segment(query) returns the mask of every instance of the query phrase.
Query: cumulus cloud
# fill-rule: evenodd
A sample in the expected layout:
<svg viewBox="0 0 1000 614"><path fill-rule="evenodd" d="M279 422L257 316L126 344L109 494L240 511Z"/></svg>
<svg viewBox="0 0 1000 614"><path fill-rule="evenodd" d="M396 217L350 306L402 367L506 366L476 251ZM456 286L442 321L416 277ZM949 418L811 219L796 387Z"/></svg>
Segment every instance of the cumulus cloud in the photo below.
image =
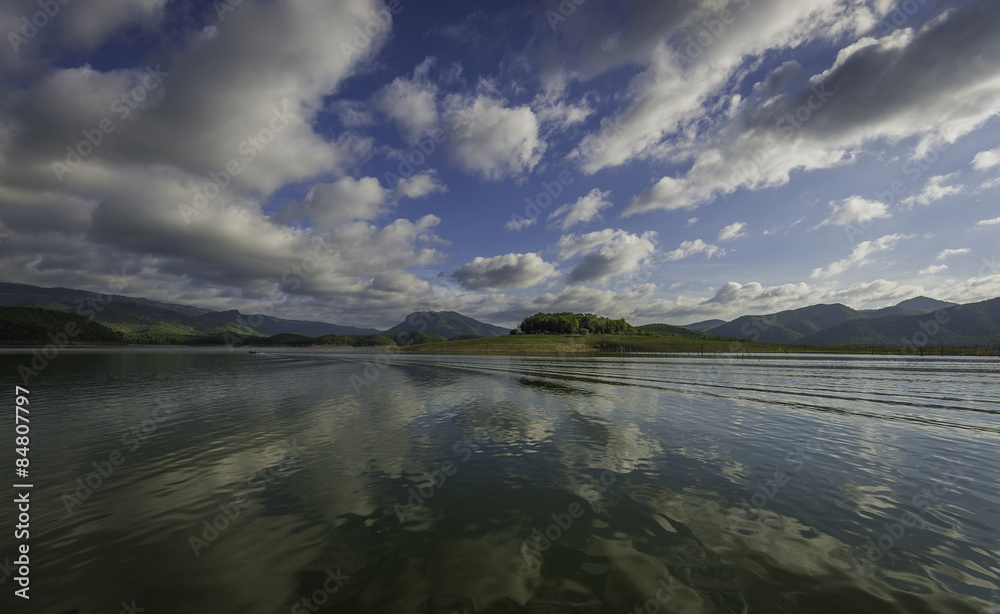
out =
<svg viewBox="0 0 1000 614"><path fill-rule="evenodd" d="M949 186L941 185L959 176L958 172L950 174L937 176L930 178L921 193L904 199L901 204L905 206L910 206L917 204L925 206L949 196L962 193L965 187L961 185L953 185Z"/></svg>
<svg viewBox="0 0 1000 614"><path fill-rule="evenodd" d="M578 223L588 222L599 218L599 211L612 205L608 199L611 191L601 191L595 188L586 195L578 199L575 203L563 205L550 214L548 220L554 220L562 218L558 225L562 230L566 230Z"/></svg>
<svg viewBox="0 0 1000 614"><path fill-rule="evenodd" d="M415 174L409 177L404 177L397 182L394 190L397 197L415 198L422 198L435 193L446 193L448 188L439 181L436 171L429 171Z"/></svg>
<svg viewBox="0 0 1000 614"><path fill-rule="evenodd" d="M692 241L685 241L676 249L669 252L665 255L665 259L669 261L673 261L685 259L698 254L705 253L709 259L715 255L725 255L725 251L714 245L707 244L700 239Z"/></svg>
<svg viewBox="0 0 1000 614"><path fill-rule="evenodd" d="M522 218L518 219L512 219L507 222L504 227L506 230L520 232L528 228L537 223L538 219L536 218Z"/></svg>
<svg viewBox="0 0 1000 614"><path fill-rule="evenodd" d="M996 225L1000 224L1000 217L984 220L976 222L974 227L977 229L982 229L987 227Z"/></svg>
<svg viewBox="0 0 1000 614"><path fill-rule="evenodd" d="M724 121L705 122L719 96L725 97L734 76L765 51L793 48L819 34L853 36L864 30L860 4L829 1L791 5L776 2L756 4L734 28L733 33L683 69L679 68L675 51L658 54L627 96L635 102L618 116L622 129L609 147L588 150L586 138L577 151L586 172L595 172L639 157L689 161L690 170L680 176L664 177L626 204L625 215L658 209L671 210L696 207L740 189L758 190L787 184L793 171L805 172L852 164L867 144L879 139L895 142L908 138L916 141L914 156L923 156L939 143L951 143L981 126L1000 111L1000 50L985 43L1000 24L1000 7L975 2L955 9L917 30L901 29L879 38L854 39L825 72L792 76L784 66L757 82L748 96L736 98ZM984 61L957 65L951 58L965 52ZM948 47L949 55L933 51Z"/></svg>
<svg viewBox="0 0 1000 614"><path fill-rule="evenodd" d="M948 269L948 265L932 265L918 272L919 275L935 275Z"/></svg>
<svg viewBox="0 0 1000 614"><path fill-rule="evenodd" d="M335 182L316 185L311 189L301 207L300 212L308 217L316 226L329 227L341 222L356 220L373 220L384 212L389 192L380 185L378 179L371 177L356 179L345 177Z"/></svg>
<svg viewBox="0 0 1000 614"><path fill-rule="evenodd" d="M947 249L943 250L937 255L936 260L944 260L952 256L970 253L972 251L968 248L961 248L957 249Z"/></svg>
<svg viewBox="0 0 1000 614"><path fill-rule="evenodd" d="M974 157L972 164L976 170L986 170L994 167L1000 165L1000 146L998 148L981 152Z"/></svg>
<svg viewBox="0 0 1000 614"><path fill-rule="evenodd" d="M725 241L734 240L746 236L744 230L748 224L741 222L737 222L724 227L718 234L718 241Z"/></svg>
<svg viewBox="0 0 1000 614"><path fill-rule="evenodd" d="M430 56L415 68L413 78L398 77L382 89L377 98L377 103L380 109L396 122L408 143L414 146L424 134L428 134L438 129L440 122L436 100L438 93L437 87L430 82L428 74L436 59Z"/></svg>
<svg viewBox="0 0 1000 614"><path fill-rule="evenodd" d="M573 284L601 281L615 275L631 273L639 269L655 250L655 232L648 231L639 236L620 229L606 229L580 236L568 235L561 237L557 244L561 259L567 259L581 253L583 257L567 277L567 282Z"/></svg>
<svg viewBox="0 0 1000 614"><path fill-rule="evenodd" d="M541 283L558 275L554 265L544 261L538 253L518 254L513 253L491 258L478 257L454 271L451 276L466 289L492 292L506 290L527 288Z"/></svg>
<svg viewBox="0 0 1000 614"><path fill-rule="evenodd" d="M547 147L540 138L538 119L529 106L507 107L504 101L487 94L471 96L452 94L446 100L446 129L451 160L459 168L492 181L510 177L517 177L535 168Z"/></svg>
<svg viewBox="0 0 1000 614"><path fill-rule="evenodd" d="M832 210L829 216L821 223L814 228L829 225L845 226L868 222L875 219L892 217L887 207L883 202L870 200L854 195L838 203L830 203Z"/></svg>
<svg viewBox="0 0 1000 614"><path fill-rule="evenodd" d="M872 241L864 241L855 246L851 254L848 258L835 262L824 268L815 268L809 277L813 278L825 278L837 275L852 267L862 266L870 262L870 257L876 253L893 250L899 241L912 238L914 235L891 234Z"/></svg>

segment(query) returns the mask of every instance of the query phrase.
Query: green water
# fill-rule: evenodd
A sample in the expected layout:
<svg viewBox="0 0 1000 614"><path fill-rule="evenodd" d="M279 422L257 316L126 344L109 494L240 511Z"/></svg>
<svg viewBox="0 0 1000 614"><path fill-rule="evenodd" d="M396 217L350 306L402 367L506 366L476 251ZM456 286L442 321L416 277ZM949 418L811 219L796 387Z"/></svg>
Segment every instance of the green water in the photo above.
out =
<svg viewBox="0 0 1000 614"><path fill-rule="evenodd" d="M1000 612L1000 454L999 360L923 358L777 357L754 360L679 358L581 358L402 356L324 351L185 350L65 350L31 381L31 601L27 610L6 564L0 571L0 610L48 613L111 613L133 604L154 613L401 612L846 612L851 613ZM15 559L14 507L0 507L0 561ZM12 407L18 366L30 362L31 354L7 349L0 357ZM4 466L14 465L13 411L1 418Z"/></svg>

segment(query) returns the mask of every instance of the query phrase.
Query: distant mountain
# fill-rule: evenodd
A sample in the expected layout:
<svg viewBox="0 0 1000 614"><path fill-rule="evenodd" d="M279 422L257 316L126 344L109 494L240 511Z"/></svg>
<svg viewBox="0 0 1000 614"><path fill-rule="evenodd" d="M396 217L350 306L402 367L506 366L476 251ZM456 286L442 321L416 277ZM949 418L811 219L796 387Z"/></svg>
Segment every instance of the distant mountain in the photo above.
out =
<svg viewBox="0 0 1000 614"><path fill-rule="evenodd" d="M816 345L828 345L923 346L929 348L944 347L989 347L1000 346L1000 297L978 303L958 305L933 313L852 320L798 339L796 343Z"/></svg>
<svg viewBox="0 0 1000 614"><path fill-rule="evenodd" d="M104 296L92 292L62 288L44 288L30 285L0 282L0 306L9 306L30 304L58 311L77 313L106 325L122 334L126 341L133 343L171 343L183 341L194 336L227 333L246 334L250 329L254 335L267 336L284 333L316 337L329 334L342 335L361 335L379 333L376 329L339 325L320 322L289 320L262 315L242 314L235 310L219 312L197 307L166 303L146 299L116 295ZM248 329L247 322L259 325Z"/></svg>
<svg viewBox="0 0 1000 614"><path fill-rule="evenodd" d="M764 343L798 343L801 338L853 319L869 319L863 314L840 303L829 305L825 304L817 305L760 316L743 316L727 323L708 330L709 334L727 337L748 337Z"/></svg>
<svg viewBox="0 0 1000 614"><path fill-rule="evenodd" d="M408 315L403 322L387 330L385 334L398 335L409 333L424 332L450 339L457 337L469 338L474 337L492 337L509 335L511 329L482 322L452 311L445 312L415 312Z"/></svg>
<svg viewBox="0 0 1000 614"><path fill-rule="evenodd" d="M51 344L57 347L75 344L124 344L121 334L104 325L94 322L83 316L36 307L0 306L0 341L21 344Z"/></svg>
<svg viewBox="0 0 1000 614"><path fill-rule="evenodd" d="M957 305L953 303L938 300L922 296L899 302L896 307L924 313L929 313Z"/></svg>
<svg viewBox="0 0 1000 614"><path fill-rule="evenodd" d="M897 306L890 306L879 309L873 309L859 310L859 312L871 318L876 318L889 316L912 315L918 315L926 312L911 309L907 309Z"/></svg>
<svg viewBox="0 0 1000 614"><path fill-rule="evenodd" d="M702 338L709 337L705 333L685 327L681 327L667 324L647 324L634 327L639 331L651 333L663 337Z"/></svg>
<svg viewBox="0 0 1000 614"><path fill-rule="evenodd" d="M726 320L716 319L712 319L685 325L681 325L680 328L683 328L696 331L705 332L722 325L726 323Z"/></svg>

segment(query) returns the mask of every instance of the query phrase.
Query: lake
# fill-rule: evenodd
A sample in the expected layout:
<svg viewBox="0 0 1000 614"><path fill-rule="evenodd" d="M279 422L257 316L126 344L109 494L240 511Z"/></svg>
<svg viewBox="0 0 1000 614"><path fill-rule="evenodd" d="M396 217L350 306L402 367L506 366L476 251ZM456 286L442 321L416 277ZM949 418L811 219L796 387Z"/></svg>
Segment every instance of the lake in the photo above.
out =
<svg viewBox="0 0 1000 614"><path fill-rule="evenodd" d="M923 357L770 356L750 359L679 357L553 357L437 356L322 350L65 349L30 380L30 611L41 613L155 613L400 612L707 612L1000 613L1000 407L1000 360ZM30 350L2 350L0 359L12 407L18 366L31 364ZM3 505L0 559L15 560L14 507ZM1 602L26 612L7 562L0 571ZM5 464L15 464L13 409L0 418Z"/></svg>

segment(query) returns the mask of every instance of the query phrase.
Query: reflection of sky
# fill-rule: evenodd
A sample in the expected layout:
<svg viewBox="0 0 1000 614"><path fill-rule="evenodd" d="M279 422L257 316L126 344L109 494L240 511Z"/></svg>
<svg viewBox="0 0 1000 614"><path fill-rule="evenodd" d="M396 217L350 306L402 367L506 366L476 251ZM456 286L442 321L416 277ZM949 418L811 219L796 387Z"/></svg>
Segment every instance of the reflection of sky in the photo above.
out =
<svg viewBox="0 0 1000 614"><path fill-rule="evenodd" d="M65 574L67 590L44 597L63 611L128 592L179 607L228 595L218 611L272 612L322 585L324 570L342 568L351 578L337 598L369 609L412 608L428 602L479 608L572 595L581 603L630 610L649 598L661 579L673 576L684 585L671 604L686 611L712 611L703 587L738 604L793 598L779 593L795 582L801 593L866 607L914 594L944 610L959 608L945 589L960 593L996 582L996 535L991 523L1000 502L988 485L997 468L994 431L972 429L990 417L963 411L952 430L924 420L928 411L947 413L952 400L923 396L934 410L875 402L855 393L830 363L786 359L734 365L689 359L619 360L400 356L369 385L356 392L349 378L363 371L365 357L290 351L254 357L214 355L222 370L213 380L205 356L119 364L117 374L43 396L49 416L66 414L72 427L48 418L40 422L39 466L49 478L39 508L40 575ZM173 395L179 407L73 516L67 518L59 498L90 463L116 447L120 430L148 415L160 393ZM849 563L868 539L878 540L885 524L912 507L912 497L948 471L946 460L960 450L969 462L968 474L919 515L928 524L910 530L885 558L886 570L859 580ZM585 511L542 557L540 568L525 560L522 545L575 502ZM187 539L245 492L250 505L195 559ZM438 471L447 460L456 464L454 473L401 523L392 506L407 503L409 488L430 487L424 473ZM791 479L732 531L741 498L749 500L775 471L786 471ZM973 363L951 374L980 396L982 376ZM113 385L117 381L137 381L155 372L142 396ZM246 481L268 467L276 472L261 492ZM454 446L479 436L466 461ZM589 496L602 475L614 477L597 498ZM788 454L818 446L800 466ZM892 378L894 373L867 368L863 378ZM752 381L755 391L741 398L737 383ZM107 567L105 580L95 581L96 566Z"/></svg>

